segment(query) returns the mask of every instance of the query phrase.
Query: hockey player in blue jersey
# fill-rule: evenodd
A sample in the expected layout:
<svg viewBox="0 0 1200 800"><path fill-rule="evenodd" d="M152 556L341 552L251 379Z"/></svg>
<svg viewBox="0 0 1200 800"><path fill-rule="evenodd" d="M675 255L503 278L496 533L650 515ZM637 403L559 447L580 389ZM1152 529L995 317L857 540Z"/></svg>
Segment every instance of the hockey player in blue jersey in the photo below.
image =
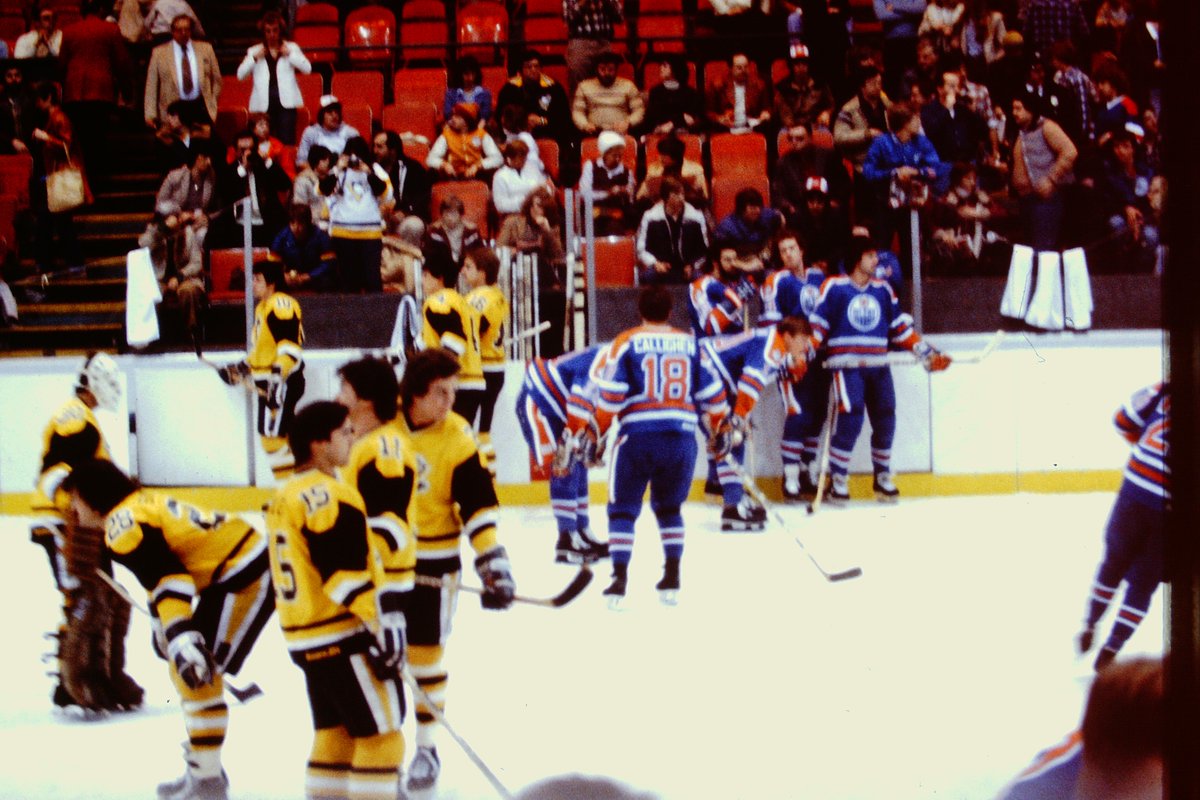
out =
<svg viewBox="0 0 1200 800"><path fill-rule="evenodd" d="M755 293L754 285L743 272L736 247L727 244L718 245L714 250L709 270L694 280L689 287L689 315L696 338L738 332L745 329L746 304L752 299Z"/></svg>
<svg viewBox="0 0 1200 800"><path fill-rule="evenodd" d="M734 445L728 457L717 462L717 473L721 486L724 504L721 519L722 531L756 531L765 528L766 511L747 496L738 473L728 461L743 465L745 453L745 436L749 429L749 416L764 389L779 380L783 385L783 397L792 399L791 383L804 377L811 345L811 326L804 317L788 316L773 325L738 334L703 339L700 344L705 365L713 369L723 382L727 396L736 397L730 423L734 432Z"/></svg>
<svg viewBox="0 0 1200 800"><path fill-rule="evenodd" d="M785 416L781 446L781 455L784 474L783 493L785 500L794 501L812 498L815 494L818 447L828 401L830 374L818 360L814 359L809 364L803 379L784 385L792 394L784 396ZM767 277L760 291L764 308L759 324L767 324L787 316L803 316L806 320L815 309L826 274L819 266L806 266L804 247L798 233L786 231L776 240L781 268Z"/></svg>
<svg viewBox="0 0 1200 800"><path fill-rule="evenodd" d="M665 556L664 574L657 587L664 602L674 603L680 586L680 564L684 546L684 528L681 507L689 491L697 454L696 431L699 411L703 411L712 451L721 457L729 451L731 432L726 418L728 410L724 388L714 373L702 366L696 338L668 325L672 297L662 286L644 288L637 302L643 324L620 334L608 349L596 413L598 435L603 438L614 420L619 422L618 436L611 450L608 515L610 555L613 563L613 582L604 592L615 605L625 596L636 520L648 485L651 506L657 520Z"/></svg>
<svg viewBox="0 0 1200 800"><path fill-rule="evenodd" d="M607 545L592 538L590 530L587 470L595 458L594 450L582 455L574 451L595 425L595 401L598 390L595 382L608 345L598 345L550 359L535 358L527 366L516 409L522 433L536 462L551 470L550 485L551 504L557 525L556 561L562 563L589 563L608 555ZM588 437L591 442L597 441L594 432Z"/></svg>
<svg viewBox="0 0 1200 800"><path fill-rule="evenodd" d="M1097 672L1110 664L1145 616L1153 596L1164 576L1164 523L1171 496L1167 451L1170 425L1170 398L1168 386L1160 384L1141 389L1115 415L1115 424L1118 430L1133 446L1105 532L1105 553L1093 584L1083 629L1076 639L1080 654L1091 650L1097 623L1114 599L1122 580L1126 583L1125 594L1112 629L1095 662Z"/></svg>
<svg viewBox="0 0 1200 800"><path fill-rule="evenodd" d="M891 449L895 432L895 390L887 360L889 346L908 349L918 357L928 372L945 370L952 360L924 341L913 326L912 317L900 310L899 302L890 285L874 276L878 261L874 246L867 237L857 236L851 239L846 262L851 274L827 278L810 319L816 345L826 350L825 365L832 371L838 410L829 453L831 482L826 500L835 504L849 501L848 477L851 454L863 426L864 412L870 417L874 492L881 502L895 502L899 495L891 473Z"/></svg>

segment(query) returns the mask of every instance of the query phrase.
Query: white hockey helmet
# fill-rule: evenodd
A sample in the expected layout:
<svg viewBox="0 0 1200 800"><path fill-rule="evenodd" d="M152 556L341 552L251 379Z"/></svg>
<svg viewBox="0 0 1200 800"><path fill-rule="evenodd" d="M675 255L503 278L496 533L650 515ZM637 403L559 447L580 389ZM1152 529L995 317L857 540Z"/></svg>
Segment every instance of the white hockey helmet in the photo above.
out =
<svg viewBox="0 0 1200 800"><path fill-rule="evenodd" d="M92 393L99 406L115 412L121 397L120 367L109 355L102 353L94 353L87 358L76 383L77 388L86 389Z"/></svg>

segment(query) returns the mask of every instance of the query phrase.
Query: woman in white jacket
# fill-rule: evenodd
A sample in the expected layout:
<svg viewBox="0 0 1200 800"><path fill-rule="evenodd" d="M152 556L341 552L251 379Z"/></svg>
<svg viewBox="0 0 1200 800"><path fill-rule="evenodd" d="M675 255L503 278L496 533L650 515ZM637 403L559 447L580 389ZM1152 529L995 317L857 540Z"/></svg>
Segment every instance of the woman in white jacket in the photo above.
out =
<svg viewBox="0 0 1200 800"><path fill-rule="evenodd" d="M269 11L258 23L264 41L249 48L237 71L238 80L244 80L253 74L253 86L248 108L249 113L266 113L276 136L286 145L296 143L296 109L304 105L295 73L310 74L313 67L296 44L283 38L284 22L279 12Z"/></svg>

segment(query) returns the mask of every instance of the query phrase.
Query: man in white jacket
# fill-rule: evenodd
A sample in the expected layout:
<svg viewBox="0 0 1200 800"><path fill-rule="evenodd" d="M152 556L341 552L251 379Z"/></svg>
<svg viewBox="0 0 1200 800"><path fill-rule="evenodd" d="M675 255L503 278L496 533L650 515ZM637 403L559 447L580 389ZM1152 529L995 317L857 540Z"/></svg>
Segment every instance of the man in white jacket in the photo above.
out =
<svg viewBox="0 0 1200 800"><path fill-rule="evenodd" d="M267 113L272 131L286 146L296 142L296 109L304 105L295 73L310 74L312 70L310 62L297 45L283 38L284 22L278 11L268 11L258 23L264 41L250 47L237 70L237 78L242 81L252 76L253 85L248 107L250 113Z"/></svg>

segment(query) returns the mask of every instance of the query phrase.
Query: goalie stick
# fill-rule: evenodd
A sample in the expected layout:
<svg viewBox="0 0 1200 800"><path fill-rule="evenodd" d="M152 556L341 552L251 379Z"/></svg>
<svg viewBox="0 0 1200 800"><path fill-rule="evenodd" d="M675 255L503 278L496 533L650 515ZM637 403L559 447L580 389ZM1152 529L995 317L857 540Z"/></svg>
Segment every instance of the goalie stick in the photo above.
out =
<svg viewBox="0 0 1200 800"><path fill-rule="evenodd" d="M727 457L725 462L735 473L746 489L764 508L768 510L778 523L786 530L788 526L786 521L753 480L734 459ZM830 582L839 582L859 577L864 573L860 567L853 567L842 571L832 572L826 570L814 556L801 539L797 536L793 538L819 572Z"/></svg>
<svg viewBox="0 0 1200 800"><path fill-rule="evenodd" d="M559 608L568 604L581 594L590 583L594 575L588 565L582 565L568 586L556 595L549 598L535 598L518 595L514 596L514 602L522 603L550 608ZM435 576L416 575L416 583L423 585L437 587L453 585L460 590L479 595L483 594L482 588L451 582Z"/></svg>
<svg viewBox="0 0 1200 800"><path fill-rule="evenodd" d="M257 683L252 682L240 687L231 682L228 676L222 673L224 687L240 703L244 704L265 693ZM95 574L128 604L148 618L152 618L149 610L136 601L124 586L98 568Z"/></svg>

